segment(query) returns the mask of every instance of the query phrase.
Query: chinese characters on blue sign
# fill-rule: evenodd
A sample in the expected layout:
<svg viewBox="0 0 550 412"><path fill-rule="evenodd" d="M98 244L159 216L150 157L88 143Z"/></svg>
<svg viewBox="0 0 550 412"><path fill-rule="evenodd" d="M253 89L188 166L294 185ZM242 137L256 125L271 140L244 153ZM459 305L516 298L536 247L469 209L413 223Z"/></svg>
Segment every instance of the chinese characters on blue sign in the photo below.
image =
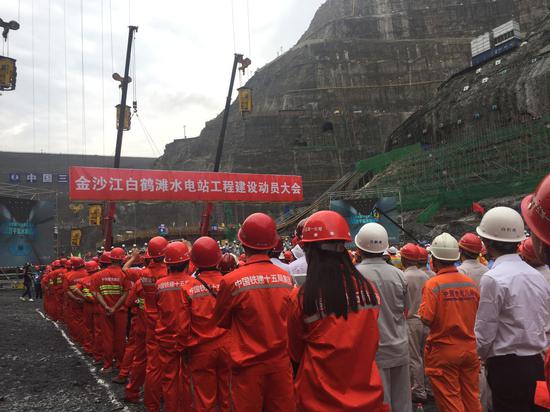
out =
<svg viewBox="0 0 550 412"><path fill-rule="evenodd" d="M59 183L68 183L68 174L61 174L24 172L13 172L8 174L9 183L17 184L22 183L34 184L39 183L48 184Z"/></svg>

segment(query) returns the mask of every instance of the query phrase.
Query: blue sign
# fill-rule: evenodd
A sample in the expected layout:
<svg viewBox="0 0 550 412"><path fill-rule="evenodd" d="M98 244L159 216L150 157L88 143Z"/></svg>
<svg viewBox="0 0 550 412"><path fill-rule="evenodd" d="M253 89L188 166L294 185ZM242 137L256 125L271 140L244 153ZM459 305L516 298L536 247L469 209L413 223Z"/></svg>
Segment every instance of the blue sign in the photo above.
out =
<svg viewBox="0 0 550 412"><path fill-rule="evenodd" d="M168 229L165 224L160 224L158 228L158 231L159 235L167 235L168 233Z"/></svg>
<svg viewBox="0 0 550 412"><path fill-rule="evenodd" d="M12 183L18 183L20 180L20 175L17 173L10 173L9 176L9 181Z"/></svg>
<svg viewBox="0 0 550 412"><path fill-rule="evenodd" d="M36 174L31 173L27 173L29 174L26 174L26 182L29 183L35 183L37 180L38 179Z"/></svg>

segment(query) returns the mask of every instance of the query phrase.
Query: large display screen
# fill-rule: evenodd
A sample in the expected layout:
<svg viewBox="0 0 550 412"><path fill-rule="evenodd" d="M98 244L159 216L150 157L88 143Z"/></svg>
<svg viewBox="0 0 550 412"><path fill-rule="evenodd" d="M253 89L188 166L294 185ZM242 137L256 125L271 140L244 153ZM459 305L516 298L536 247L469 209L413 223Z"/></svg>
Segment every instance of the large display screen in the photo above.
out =
<svg viewBox="0 0 550 412"><path fill-rule="evenodd" d="M52 260L54 253L54 204L50 202L0 196L0 267L15 266L21 266L28 262L34 264L44 264Z"/></svg>
<svg viewBox="0 0 550 412"><path fill-rule="evenodd" d="M401 231L399 227L381 213L380 210L395 222L398 218L398 197L384 197L376 199L356 199L330 200L330 209L340 213L347 221L350 227L352 238L355 238L355 236L363 225L370 222L374 222L379 223L385 227L388 233L390 245L398 245L400 242L400 237Z"/></svg>

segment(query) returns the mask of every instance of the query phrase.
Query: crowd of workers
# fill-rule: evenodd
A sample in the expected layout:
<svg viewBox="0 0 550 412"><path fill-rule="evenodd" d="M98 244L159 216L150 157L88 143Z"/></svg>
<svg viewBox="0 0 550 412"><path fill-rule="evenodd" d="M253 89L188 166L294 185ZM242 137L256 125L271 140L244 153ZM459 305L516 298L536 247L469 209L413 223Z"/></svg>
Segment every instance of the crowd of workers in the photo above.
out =
<svg viewBox="0 0 550 412"><path fill-rule="evenodd" d="M108 373L118 371L112 381L125 385L126 402L143 403L148 411L204 411L271 412L312 411L409 412L433 396L439 412L527 412L543 408L549 395L544 381L544 358L550 326L550 175L521 203L522 216L511 208L497 207L485 213L475 233L467 233L458 240L446 232L436 237L427 248L409 242L397 251L389 247L387 231L378 223L367 223L352 240L346 219L334 211L318 211L297 225L291 256L283 250L274 220L264 213L251 214L237 233L245 255L223 254L219 244L211 237L201 237L193 244L156 237L149 241L145 254L116 247L87 262L78 257L56 260L42 279L45 311L52 320L65 323L72 339ZM347 248L353 240L357 249L351 253Z"/></svg>

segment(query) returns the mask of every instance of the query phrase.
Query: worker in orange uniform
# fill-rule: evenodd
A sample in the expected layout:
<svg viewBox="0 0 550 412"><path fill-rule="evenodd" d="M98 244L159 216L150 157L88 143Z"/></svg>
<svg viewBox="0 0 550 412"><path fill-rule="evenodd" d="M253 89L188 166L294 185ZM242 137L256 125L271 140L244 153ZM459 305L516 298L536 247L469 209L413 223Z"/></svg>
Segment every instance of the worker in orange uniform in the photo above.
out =
<svg viewBox="0 0 550 412"><path fill-rule="evenodd" d="M96 363L101 364L103 363L103 339L101 331L101 319L104 309L95 298L92 289L94 276L101 270L105 269L111 265L110 255L110 251L104 251L98 259L99 270L92 275L90 281L90 287L89 287L94 303L93 320L94 326L93 333L93 337L94 359Z"/></svg>
<svg viewBox="0 0 550 412"><path fill-rule="evenodd" d="M315 213L306 220L303 230L302 244L308 264L306 281L300 288L294 290L288 320L289 350L294 361L299 362L295 385L297 400L297 410L303 412L363 411L376 412L389 411L389 406L385 405L382 385L375 360L379 339L377 319L379 301L373 284L362 276L353 265L343 244L351 241L349 226L342 216L332 211L321 211Z"/></svg>
<svg viewBox="0 0 550 412"><path fill-rule="evenodd" d="M534 193L525 197L521 204L521 210L523 218L531 231L531 237L534 251L539 260L546 265L550 265L550 173L540 182ZM547 391L550 391L550 351L547 351L545 362L545 374L547 386ZM540 405L550 409L550 399L548 399L548 393L545 393L546 404ZM545 389L540 384L537 388L537 397L539 394L539 389Z"/></svg>
<svg viewBox="0 0 550 412"><path fill-rule="evenodd" d="M84 263L87 275L78 279L76 283L76 292L83 298L82 307L83 320L82 339L83 337L82 346L84 351L94 357L96 357L97 353L94 347L94 315L96 303L91 290L91 286L92 274L99 272L99 265L94 261L88 261Z"/></svg>
<svg viewBox="0 0 550 412"><path fill-rule="evenodd" d="M58 322L63 322L63 276L66 271L64 264L61 259L54 261L54 270L51 275L53 282L53 287L52 291L53 297L52 301L53 305L53 312L54 320Z"/></svg>
<svg viewBox="0 0 550 412"><path fill-rule="evenodd" d="M230 351L232 372L230 396L233 410L241 412L293 412L295 408L291 364L287 349L288 340L286 322L293 282L289 274L270 262L268 254L278 241L275 221L264 213L254 213L244 221L238 233L238 238L245 250L246 262L239 268L224 276L221 281L213 318L218 326L230 330L233 341Z"/></svg>
<svg viewBox="0 0 550 412"><path fill-rule="evenodd" d="M118 367L123 358L127 323L127 313L124 309L124 304L130 288L130 283L122 270L122 263L125 257L125 251L121 248L116 247L111 251L109 257L111 261L111 265L94 275L92 282L92 290L94 297L101 306L102 309L100 317L104 360L102 371L104 373L110 373L113 368L113 358L116 362L114 366Z"/></svg>
<svg viewBox="0 0 550 412"><path fill-rule="evenodd" d="M46 271L45 271L44 275L41 280L44 293L43 305L44 311L47 317L53 320L53 310L52 306L53 292L53 280L51 276L53 269L53 261L51 265L47 265Z"/></svg>
<svg viewBox="0 0 550 412"><path fill-rule="evenodd" d="M125 264L123 268L129 279L133 281L141 280L143 291L145 313L147 322L146 327L146 351L147 359L144 389L144 405L148 412L159 412L162 396L162 379L161 363L159 357L159 347L155 332L158 315L156 303L157 299L157 288L156 284L157 280L167 275L167 267L164 261L164 250L168 244L167 240L159 235L151 239L148 243L145 259L149 261L146 267L141 269L131 267L140 254L139 250L134 249L130 258ZM127 400L131 401L132 399L127 392ZM132 391L135 400L136 393Z"/></svg>
<svg viewBox="0 0 550 412"><path fill-rule="evenodd" d="M197 269L194 275L184 287L182 293L184 308L181 313L179 325L181 329L178 333L188 353L190 361L190 378L193 383L194 390L192 394L193 411L202 412L215 411L230 412L229 393L229 382L230 372L227 360L227 350L230 344L230 334L226 329L218 328L212 321L213 314L220 283L223 276L216 268L223 256L216 241L209 237L201 237L193 245L191 252L191 261Z"/></svg>
<svg viewBox="0 0 550 412"><path fill-rule="evenodd" d="M162 278L157 281L157 301L158 317L155 332L159 346L159 354L162 370L162 390L164 401L164 412L187 412L191 406L189 382L184 380L183 347L177 339L179 317L184 309L181 295L182 289L190 279L189 273L187 272L190 258L190 252L188 246L182 242L172 242L166 247L164 261L168 267L168 276Z"/></svg>
<svg viewBox="0 0 550 412"><path fill-rule="evenodd" d="M145 376L147 360L146 347L146 337L147 321L145 311L145 306L143 290L141 279L138 279L132 287L127 298L127 306L131 307L133 305L138 309L132 320L133 324L134 342L135 347L132 360L129 371L129 381L125 388L125 401L132 403L139 403L139 396L143 385L145 381Z"/></svg>
<svg viewBox="0 0 550 412"><path fill-rule="evenodd" d="M79 257L71 257L70 262L73 270L67 273L65 277L63 287L68 299L67 305L68 313L67 324L71 338L82 346L84 342L84 338L83 333L84 329L83 310L82 304L84 300L78 289L77 284L78 279L82 278L89 275L84 267L85 263L83 259Z"/></svg>
<svg viewBox="0 0 550 412"><path fill-rule="evenodd" d="M475 283L468 277L458 272L455 266L460 257L458 242L449 233L444 233L434 239L429 249L433 258L433 264L437 275L426 282L423 292L422 301L418 313L425 324L430 328L425 351L425 365L426 373L429 377L437 406L439 412L482 412L479 397L479 379L480 363L477 355L474 327L479 300L479 292Z"/></svg>
<svg viewBox="0 0 550 412"><path fill-rule="evenodd" d="M135 355L136 350L139 343L138 340L141 339L137 335L145 332L145 328L140 324L140 320L137 316L139 310L138 305L135 286L136 282L129 279L132 285L125 303L126 308L129 310L131 319L128 337L125 348L125 352L119 370L118 375L113 378L111 382L118 384L126 384ZM135 267L141 267L145 260L140 255L133 265ZM130 260L128 256L126 260Z"/></svg>
<svg viewBox="0 0 550 412"><path fill-rule="evenodd" d="M418 246L409 242L400 249L401 261L404 268L404 274L408 289L408 294L410 305L406 319L408 334L408 342L410 362L410 371L412 392L413 404L422 403L426 402L430 391L426 384L427 380L424 370L424 361L423 357L425 345L429 330L422 322L418 314L418 310L422 299L422 292L425 285L429 278L425 272L418 268L419 262L422 257L421 252Z"/></svg>
<svg viewBox="0 0 550 412"><path fill-rule="evenodd" d="M64 323L69 327L70 324L72 320L71 312L70 314L71 309L69 305L69 297L66 292L65 288L66 280L67 275L72 271L72 265L70 259L65 259L64 267L64 271L61 275L61 287L60 291L62 295L61 299L62 301L62 314L63 312L62 318Z"/></svg>
<svg viewBox="0 0 550 412"><path fill-rule="evenodd" d="M464 274L472 279L476 284L479 287L482 276L489 270L487 266L479 262L478 259L483 248L483 244L480 238L474 233L467 233L460 239L459 244L461 255L460 259L461 263L458 269L459 272Z"/></svg>

